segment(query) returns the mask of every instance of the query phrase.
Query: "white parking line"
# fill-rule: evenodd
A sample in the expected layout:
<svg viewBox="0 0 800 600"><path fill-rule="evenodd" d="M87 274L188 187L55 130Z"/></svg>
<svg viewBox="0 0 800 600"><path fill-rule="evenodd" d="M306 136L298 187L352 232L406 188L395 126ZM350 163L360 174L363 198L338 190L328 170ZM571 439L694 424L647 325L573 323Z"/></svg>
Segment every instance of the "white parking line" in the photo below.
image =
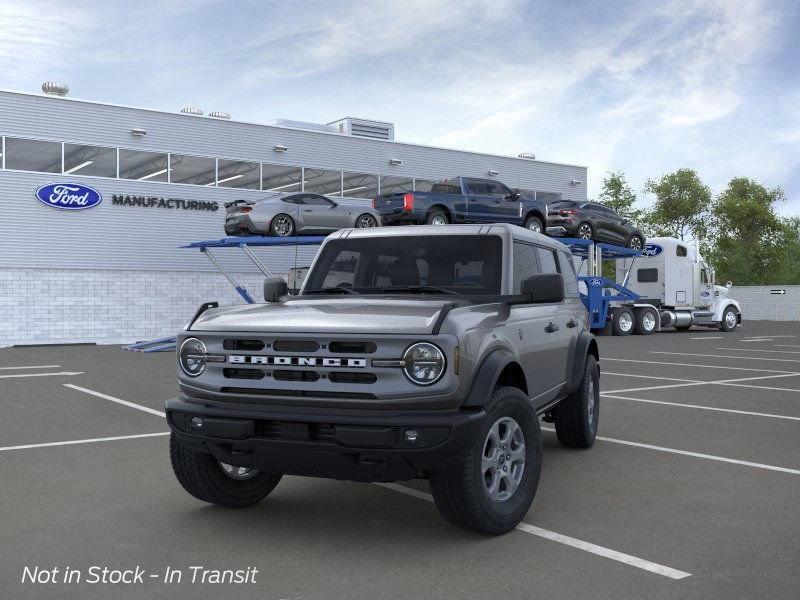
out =
<svg viewBox="0 0 800 600"><path fill-rule="evenodd" d="M745 339L739 340L740 343L757 342L764 342L773 341L773 338L755 338L751 339Z"/></svg>
<svg viewBox="0 0 800 600"><path fill-rule="evenodd" d="M0 367L0 370L18 370L31 369L54 368L61 368L61 365L32 365L30 366L12 366Z"/></svg>
<svg viewBox="0 0 800 600"><path fill-rule="evenodd" d="M595 439L612 443L670 453L715 461L773 471L787 473L795 475L800 475L800 470L796 469L741 460L701 453L672 448L664 447L643 443L600 436ZM541 427L545 431L555 432L555 428Z"/></svg>
<svg viewBox="0 0 800 600"><path fill-rule="evenodd" d="M756 371L760 373L786 373L790 375L796 375L798 371L782 371L778 369L755 369L751 367L730 367L726 365L703 365L696 363L678 363L656 360L641 360L634 358L610 358L605 356L599 361L602 363L606 361L612 360L620 362L627 362L640 363L648 365L669 365L673 367L696 367L699 369L727 369L730 371ZM735 358L747 358L743 356L738 356ZM699 354L696 356L707 356L704 354Z"/></svg>
<svg viewBox="0 0 800 600"><path fill-rule="evenodd" d="M608 390L600 394L624 393L627 392L653 390L702 385L734 385L762 389L789 389L787 388L772 388L765 386L745 385L738 382L790 377L800 375L800 373L783 373L779 374L753 377L720 380L702 381L697 380L687 383L672 384L612 390Z"/></svg>
<svg viewBox="0 0 800 600"><path fill-rule="evenodd" d="M727 336L701 336L699 337L691 337L688 339L695 340L704 340L721 339Z"/></svg>
<svg viewBox="0 0 800 600"><path fill-rule="evenodd" d="M715 350L731 351L744 352L758 352L767 353L790 354L800 354L800 351L771 350L764 349L748 348L738 348L720 347L716 347Z"/></svg>
<svg viewBox="0 0 800 600"><path fill-rule="evenodd" d="M658 351L650 351L651 354L661 354L685 356L696 356L709 358L716 358L756 360L776 362L789 362L800 363L800 359L784 359L764 357L737 356L693 353L659 351Z"/></svg>
<svg viewBox="0 0 800 600"><path fill-rule="evenodd" d="M603 357L600 362L613 361L634 363L668 365L674 366L732 370L741 371L748 371L778 373L796 374L796 371L786 371L774 369L768 369L714 365L707 365L695 363L679 363L663 361L658 361L634 359L617 358L609 357ZM698 355L702 357L707 355ZM738 358L745 358L743 357L735 357Z"/></svg>
<svg viewBox="0 0 800 600"><path fill-rule="evenodd" d="M588 542L525 523L520 523L515 529L549 540L553 541L644 570L676 580L691 576L690 573L678 570ZM392 483L374 483L376 485L432 503L434 499L430 494Z"/></svg>
<svg viewBox="0 0 800 600"><path fill-rule="evenodd" d="M45 377L48 376L72 376L77 375L84 374L84 372L50 372L48 373L32 373L16 374L0 375L0 378L6 379L13 378Z"/></svg>
<svg viewBox="0 0 800 600"><path fill-rule="evenodd" d="M773 346L778 347L783 347L800 348L800 345L784 344L776 344Z"/></svg>
<svg viewBox="0 0 800 600"><path fill-rule="evenodd" d="M713 411L731 413L744 415L787 420L800 421L800 416L793 416L738 410L692 404L663 401L628 397L609 394L602 394L603 399L607 398L645 403L706 410Z"/></svg>
<svg viewBox="0 0 800 600"><path fill-rule="evenodd" d="M0 452L27 449L49 447L74 445L90 443L94 443L132 439L156 437L169 435L171 432L160 432L156 433L140 434L120 436L85 439L24 445L0 447Z"/></svg>
<svg viewBox="0 0 800 600"><path fill-rule="evenodd" d="M689 382L693 383L701 380L676 378L660 376L645 375L626 373L606 372L602 372L602 376L611 376L630 377L648 379L662 380L669 381Z"/></svg>
<svg viewBox="0 0 800 600"><path fill-rule="evenodd" d="M111 396L72 384L63 384L65 387L79 391L107 400L145 412L165 418L165 413L148 407L137 404Z"/></svg>

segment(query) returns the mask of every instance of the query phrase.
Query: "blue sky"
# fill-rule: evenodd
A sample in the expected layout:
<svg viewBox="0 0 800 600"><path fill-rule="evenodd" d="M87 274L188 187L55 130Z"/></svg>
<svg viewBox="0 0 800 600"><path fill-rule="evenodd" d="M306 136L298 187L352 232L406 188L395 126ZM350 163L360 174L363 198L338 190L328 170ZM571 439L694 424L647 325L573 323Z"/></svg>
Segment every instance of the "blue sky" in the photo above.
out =
<svg viewBox="0 0 800 600"><path fill-rule="evenodd" d="M731 177L744 175L786 190L789 201L780 207L782 214L800 214L800 3L790 0L674 0L661 2L470 0L426 0L297 2L182 0L123 2L41 2L34 0L0 0L0 88L37 91L43 79L68 81L75 97L172 110L188 104L232 113L235 119L264 122L277 118L327 122L346 115L393 121L398 140L510 155L528 150L539 158L589 166L589 196L596 194L607 170L624 170L639 195L644 181L681 167L695 168L716 193Z"/></svg>

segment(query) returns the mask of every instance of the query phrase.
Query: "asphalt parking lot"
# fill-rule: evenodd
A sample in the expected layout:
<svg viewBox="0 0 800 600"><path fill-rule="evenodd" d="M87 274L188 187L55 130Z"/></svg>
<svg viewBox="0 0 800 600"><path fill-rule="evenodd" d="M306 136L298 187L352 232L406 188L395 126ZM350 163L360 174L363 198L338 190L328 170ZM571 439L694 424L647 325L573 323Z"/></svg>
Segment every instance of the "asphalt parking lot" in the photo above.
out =
<svg viewBox="0 0 800 600"><path fill-rule="evenodd" d="M176 392L173 354L139 354L114 347L80 346L9 348L0 350L0 516L0 598L260 598L265 599L488 598L787 598L800 598L800 323L749 322L732 334L703 329L644 337L600 338L602 377L600 438L590 451L560 448L551 430L545 433L544 469L536 499L520 530L493 539L447 525L430 501L425 481L385 486L285 477L272 495L255 508L235 512L206 505L188 496L175 481L169 463L163 400ZM21 583L25 567L87 569L94 565L120 569L145 568L143 584ZM258 569L255 584L190 583L190 566L214 569ZM167 567L184 573L181 583L162 581Z"/></svg>

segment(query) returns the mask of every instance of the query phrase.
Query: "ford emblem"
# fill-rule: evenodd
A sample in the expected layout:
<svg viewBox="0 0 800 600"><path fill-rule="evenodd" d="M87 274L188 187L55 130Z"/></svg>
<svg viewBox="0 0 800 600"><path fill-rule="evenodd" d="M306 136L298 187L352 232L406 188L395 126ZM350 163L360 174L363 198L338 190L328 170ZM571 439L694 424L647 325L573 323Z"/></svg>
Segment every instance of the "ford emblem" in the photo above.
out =
<svg viewBox="0 0 800 600"><path fill-rule="evenodd" d="M663 252L663 247L657 244L646 244L645 248L642 251L642 255L648 257L653 257L657 256Z"/></svg>
<svg viewBox="0 0 800 600"><path fill-rule="evenodd" d="M64 210L78 210L91 208L101 203L102 199L102 195L97 191L87 186L71 183L46 184L38 188L35 193L36 198L42 203L48 206Z"/></svg>

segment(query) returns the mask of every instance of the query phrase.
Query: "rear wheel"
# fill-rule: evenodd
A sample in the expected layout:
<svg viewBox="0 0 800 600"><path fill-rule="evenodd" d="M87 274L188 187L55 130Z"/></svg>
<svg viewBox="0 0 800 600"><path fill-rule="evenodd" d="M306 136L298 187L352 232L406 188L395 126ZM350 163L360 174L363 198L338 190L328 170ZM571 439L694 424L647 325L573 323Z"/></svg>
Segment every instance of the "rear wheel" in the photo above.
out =
<svg viewBox="0 0 800 600"><path fill-rule="evenodd" d="M220 462L209 454L195 451L182 445L173 434L170 439L170 456L173 470L181 486L190 494L199 500L231 508L244 508L258 503L272 491L281 479L281 474L266 473L252 467L239 467Z"/></svg>
<svg viewBox="0 0 800 600"><path fill-rule="evenodd" d="M443 210L439 209L432 209L428 214L426 218L426 223L433 225L445 225L449 223L449 219L447 215Z"/></svg>
<svg viewBox="0 0 800 600"><path fill-rule="evenodd" d="M529 216L525 222L525 228L531 231L538 233L543 233L544 229L542 221L539 217L535 216Z"/></svg>
<svg viewBox="0 0 800 600"><path fill-rule="evenodd" d="M656 331L657 317L655 311L647 308L638 308L635 312L634 332L638 335L649 335Z"/></svg>
<svg viewBox="0 0 800 600"><path fill-rule="evenodd" d="M594 234L592 226L588 223L585 222L580 224L577 230L577 238L581 239L585 239L587 240L592 239Z"/></svg>
<svg viewBox="0 0 800 600"><path fill-rule="evenodd" d="M432 472L430 476L431 490L437 507L446 520L458 526L490 534L500 534L508 532L518 524L529 510L538 486L542 457L542 442L539 421L527 396L518 388L502 387L495 390L487 407L487 418L477 438L461 460L445 470Z"/></svg>
<svg viewBox="0 0 800 600"><path fill-rule="evenodd" d="M356 219L355 224L355 228L373 228L378 226L377 218L370 214L366 213L361 215Z"/></svg>
<svg viewBox="0 0 800 600"><path fill-rule="evenodd" d="M644 243L643 239L638 235L633 235L628 239L627 247L634 250L642 250Z"/></svg>
<svg viewBox="0 0 800 600"><path fill-rule="evenodd" d="M279 237L287 237L292 235L295 230L295 224L293 219L287 215L282 213L275 216L271 221L269 230L270 234Z"/></svg>
<svg viewBox="0 0 800 600"><path fill-rule="evenodd" d="M736 311L733 307L729 306L725 310L723 314L722 320L720 324L720 330L726 332L730 332L735 330L738 324L738 319Z"/></svg>
<svg viewBox="0 0 800 600"><path fill-rule="evenodd" d="M626 336L632 333L634 326L634 316L632 310L626 307L615 308L612 317L612 334L618 336Z"/></svg>
<svg viewBox="0 0 800 600"><path fill-rule="evenodd" d="M561 444L568 447L588 448L593 445L597 434L599 414L599 370L595 357L591 354L586 357L584 373L580 388L556 406L552 413L558 439Z"/></svg>

